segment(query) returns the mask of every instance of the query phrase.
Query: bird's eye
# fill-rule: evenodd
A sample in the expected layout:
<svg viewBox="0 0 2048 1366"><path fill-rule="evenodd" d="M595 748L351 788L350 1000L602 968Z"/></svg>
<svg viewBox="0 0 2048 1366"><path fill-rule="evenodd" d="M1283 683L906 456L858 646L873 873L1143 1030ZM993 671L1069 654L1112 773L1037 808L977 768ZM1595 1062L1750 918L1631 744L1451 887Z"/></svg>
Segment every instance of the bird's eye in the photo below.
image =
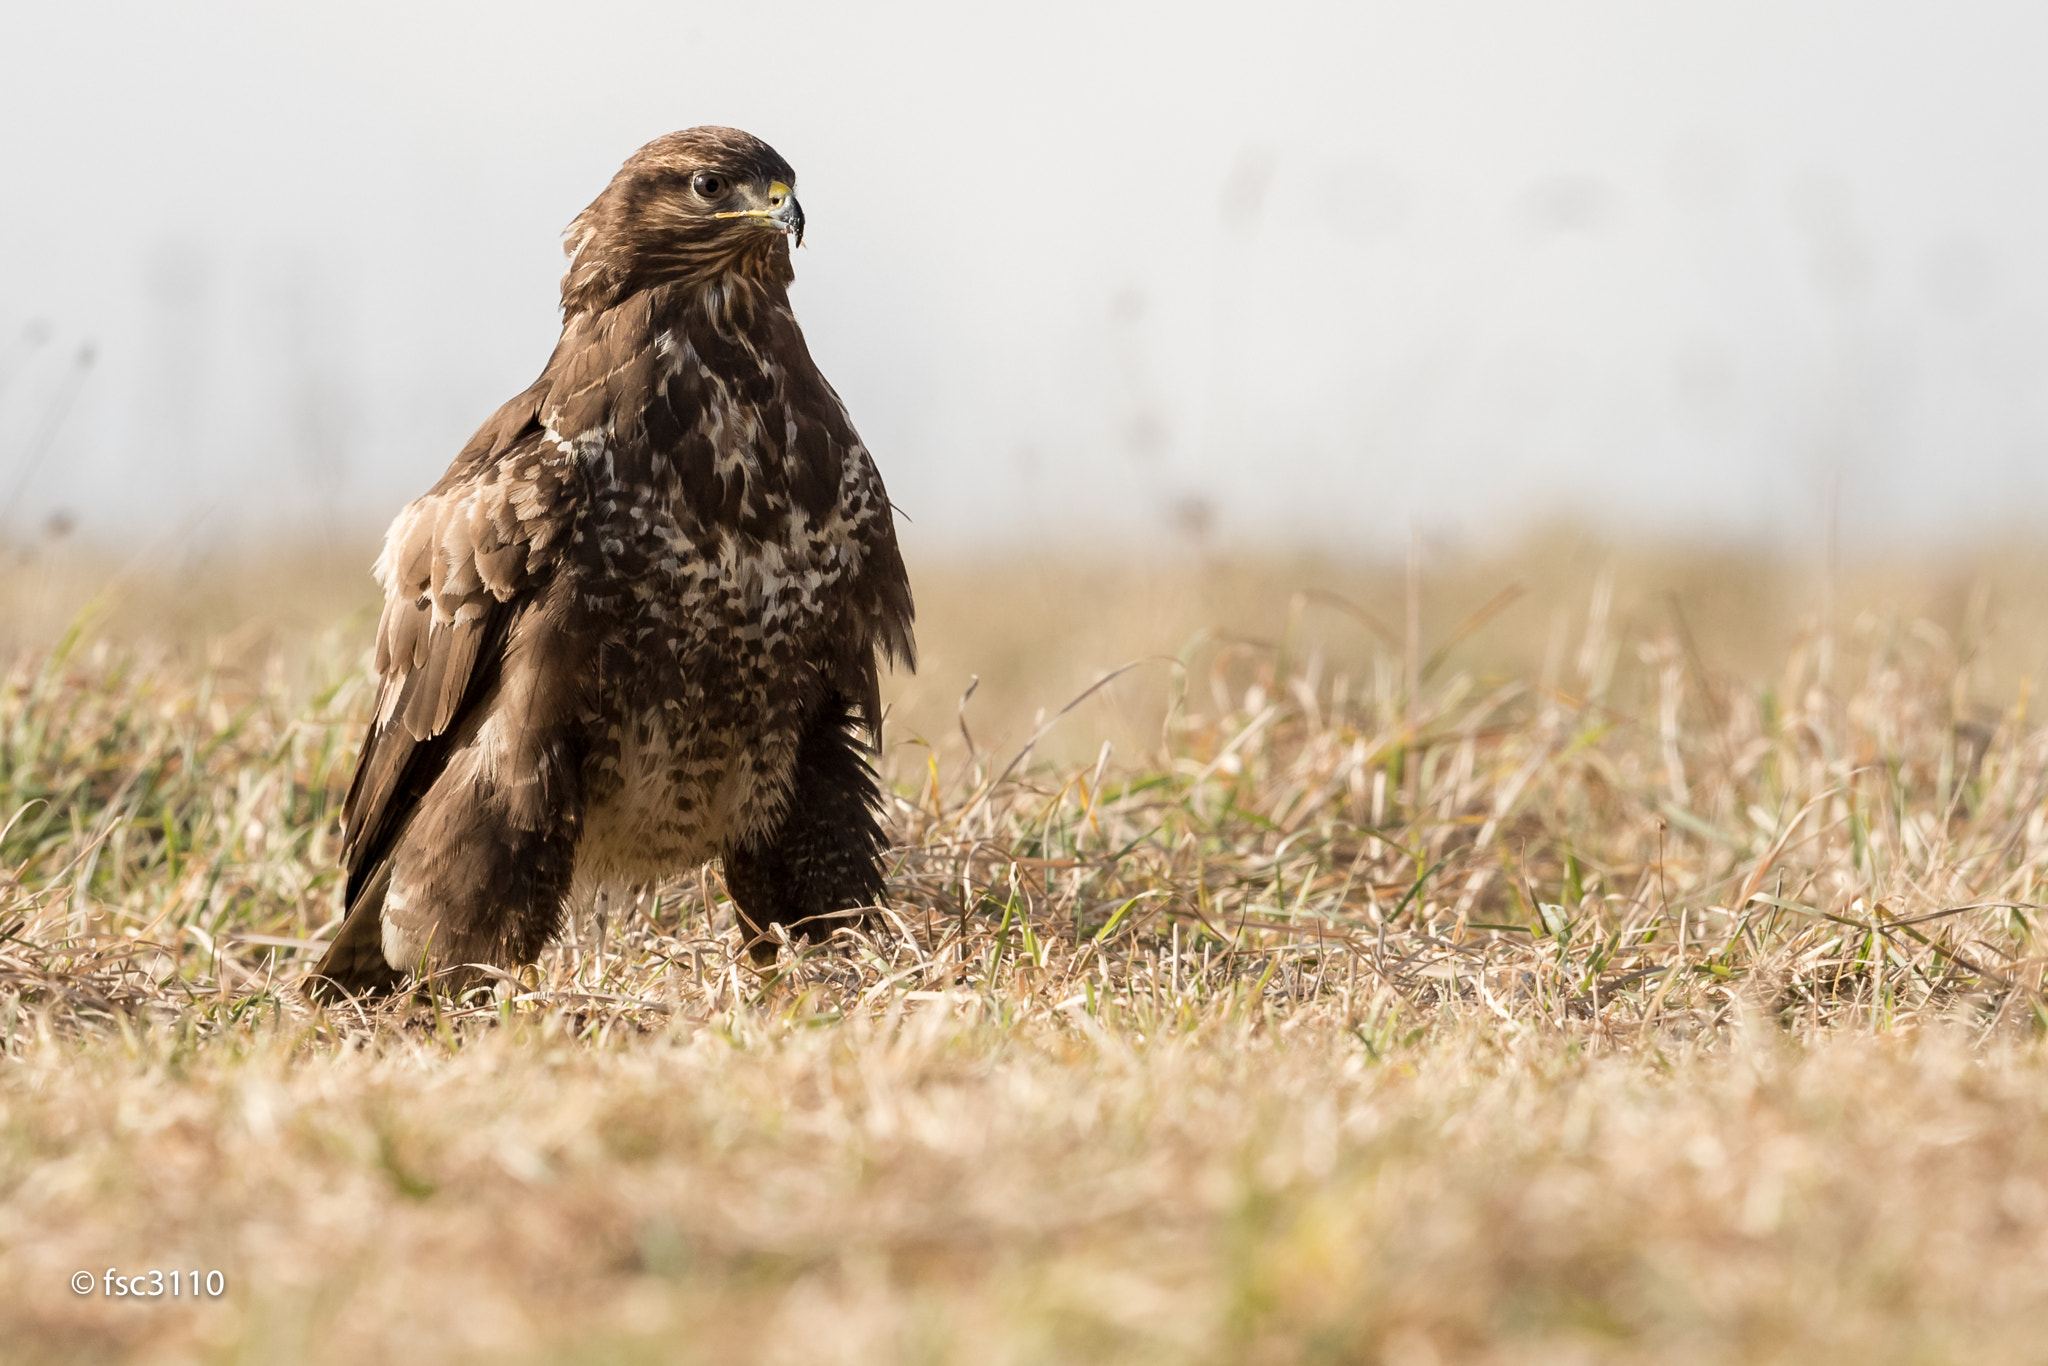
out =
<svg viewBox="0 0 2048 1366"><path fill-rule="evenodd" d="M709 173L699 173L693 178L692 187L697 194L706 199L714 199L722 195L726 189L726 182L723 177Z"/></svg>

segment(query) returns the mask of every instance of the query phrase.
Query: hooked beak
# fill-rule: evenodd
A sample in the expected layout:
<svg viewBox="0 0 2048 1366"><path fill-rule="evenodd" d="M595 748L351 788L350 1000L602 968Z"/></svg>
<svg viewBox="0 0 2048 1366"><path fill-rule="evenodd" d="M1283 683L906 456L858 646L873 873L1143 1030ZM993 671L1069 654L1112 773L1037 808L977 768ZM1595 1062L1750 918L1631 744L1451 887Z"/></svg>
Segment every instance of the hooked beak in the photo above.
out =
<svg viewBox="0 0 2048 1366"><path fill-rule="evenodd" d="M720 219L749 218L761 220L766 226L791 235L793 246L802 246L805 219L803 212L793 192L793 187L777 179L768 188L765 206L718 213L713 216Z"/></svg>

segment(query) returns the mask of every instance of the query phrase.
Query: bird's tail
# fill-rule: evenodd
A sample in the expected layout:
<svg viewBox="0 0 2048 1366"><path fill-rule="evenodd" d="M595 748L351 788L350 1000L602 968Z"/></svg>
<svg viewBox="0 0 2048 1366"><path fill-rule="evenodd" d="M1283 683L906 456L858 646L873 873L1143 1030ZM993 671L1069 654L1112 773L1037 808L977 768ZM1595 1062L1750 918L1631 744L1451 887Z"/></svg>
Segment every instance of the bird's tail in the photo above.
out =
<svg viewBox="0 0 2048 1366"><path fill-rule="evenodd" d="M382 945L382 910L390 878L389 860L364 887L316 969L304 985L308 995L317 1001L334 1002L346 996L373 997L386 995L398 986L405 975L388 964Z"/></svg>

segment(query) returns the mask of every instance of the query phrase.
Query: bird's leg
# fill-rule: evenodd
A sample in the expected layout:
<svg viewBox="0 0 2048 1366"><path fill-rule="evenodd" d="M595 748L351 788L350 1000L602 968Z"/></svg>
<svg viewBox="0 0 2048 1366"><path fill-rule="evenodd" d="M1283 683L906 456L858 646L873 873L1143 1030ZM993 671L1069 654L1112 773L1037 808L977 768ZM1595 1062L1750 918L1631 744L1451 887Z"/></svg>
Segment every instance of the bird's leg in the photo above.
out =
<svg viewBox="0 0 2048 1366"><path fill-rule="evenodd" d="M723 851L724 873L755 963L773 964L777 945L773 927L781 925L796 939L828 936L836 926L865 919L847 912L877 903L884 889L883 858L884 838L878 822L879 794L875 775L854 732L854 711L845 697L834 692L813 713L798 748L790 800L784 820L771 836L751 842L738 842Z"/></svg>

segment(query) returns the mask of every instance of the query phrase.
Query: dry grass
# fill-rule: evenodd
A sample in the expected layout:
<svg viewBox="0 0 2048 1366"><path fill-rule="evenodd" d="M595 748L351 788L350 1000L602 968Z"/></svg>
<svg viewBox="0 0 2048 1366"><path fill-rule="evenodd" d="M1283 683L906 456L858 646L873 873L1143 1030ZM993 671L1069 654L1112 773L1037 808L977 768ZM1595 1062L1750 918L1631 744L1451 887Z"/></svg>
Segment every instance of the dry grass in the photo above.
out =
<svg viewBox="0 0 2048 1366"><path fill-rule="evenodd" d="M1959 592L1948 624L1841 610L1852 629L1800 629L1789 607L1811 587L1750 567L1749 633L1651 574L1522 576L1535 600L1456 640L1509 574L1479 564L1421 599L1422 647L1410 668L1399 588L1369 571L1286 570L1098 593L1078 645L1076 596L925 579L933 671L904 691L888 767L899 846L886 925L750 973L713 873L600 915L493 1000L314 1014L290 990L333 915L333 818L366 702L354 634L76 638L19 653L0 685L0 1334L15 1355L55 1358L845 1360L2028 1360L2048 1311L2048 1091L2035 908L2048 875L2048 750L1983 593ZM1114 647L1178 658L1110 684L1030 748L1032 685ZM134 1304L71 1293L72 1271L221 1268L222 1299ZM994 635L1070 642L978 693L962 729L944 675ZM1266 618L1189 643L1157 638L1204 609ZM1712 669L1722 638L1756 655L1782 625L1774 668Z"/></svg>

